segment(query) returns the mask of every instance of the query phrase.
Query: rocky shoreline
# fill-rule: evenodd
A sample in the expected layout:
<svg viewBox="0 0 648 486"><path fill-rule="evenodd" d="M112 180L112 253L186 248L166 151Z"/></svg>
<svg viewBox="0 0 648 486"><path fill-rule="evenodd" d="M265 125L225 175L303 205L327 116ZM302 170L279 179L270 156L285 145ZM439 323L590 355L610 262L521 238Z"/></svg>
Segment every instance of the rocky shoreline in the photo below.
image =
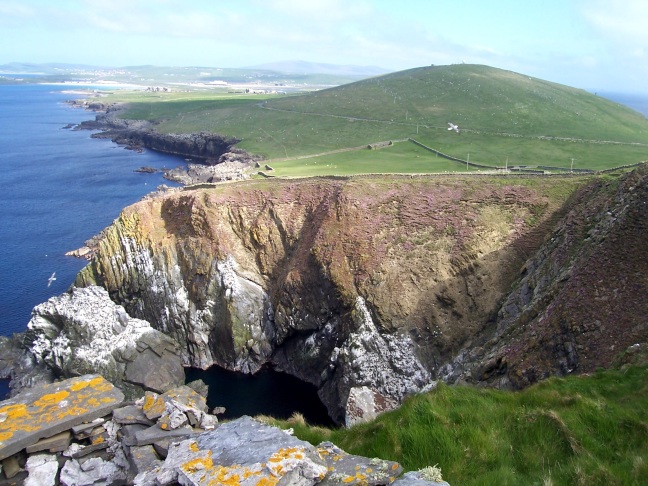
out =
<svg viewBox="0 0 648 486"><path fill-rule="evenodd" d="M91 137L101 139L108 139L131 150L138 151L148 149L185 158L189 162L187 167L178 167L164 172L164 178L186 185L241 180L247 179L263 158L249 153L237 147L238 139L207 132L184 134L163 134L155 131L155 124L147 121L123 119L118 116L125 109L121 104L105 104L95 100L71 100L67 102L72 106L96 112L95 120L85 121L75 126L64 127L76 130L99 130Z"/></svg>

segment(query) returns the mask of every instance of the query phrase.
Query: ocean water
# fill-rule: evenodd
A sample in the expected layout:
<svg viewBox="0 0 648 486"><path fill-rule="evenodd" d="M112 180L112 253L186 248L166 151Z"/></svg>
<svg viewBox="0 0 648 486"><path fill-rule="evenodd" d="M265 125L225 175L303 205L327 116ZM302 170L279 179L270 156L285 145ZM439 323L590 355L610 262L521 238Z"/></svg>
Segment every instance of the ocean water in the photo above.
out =
<svg viewBox="0 0 648 486"><path fill-rule="evenodd" d="M151 174L134 172L140 166L175 167L184 163L183 159L149 151L139 154L105 140L92 139L90 131L75 131L62 128L71 123L76 124L94 117L93 113L66 105L65 100L76 97L55 86L39 85L0 85L0 252L0 333L7 335L25 330L34 306L66 291L72 283L76 274L87 263L83 260L65 256L66 252L77 248L112 222L124 207L135 202L161 184L176 185L163 179L160 173ZM56 278L48 288L48 279L55 271Z"/></svg>
<svg viewBox="0 0 648 486"><path fill-rule="evenodd" d="M602 96L618 103L629 107L642 114L648 118L648 96L644 95L617 93L598 93Z"/></svg>

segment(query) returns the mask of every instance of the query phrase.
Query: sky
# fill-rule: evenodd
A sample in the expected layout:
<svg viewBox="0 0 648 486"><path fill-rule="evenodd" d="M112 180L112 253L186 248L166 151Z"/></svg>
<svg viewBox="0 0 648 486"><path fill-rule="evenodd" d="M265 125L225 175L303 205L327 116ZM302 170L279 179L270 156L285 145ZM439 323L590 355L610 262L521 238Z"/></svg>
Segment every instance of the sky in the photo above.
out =
<svg viewBox="0 0 648 486"><path fill-rule="evenodd" d="M266 0L0 0L0 63L68 63L118 67L140 65L174 66L243 67L290 60L358 66L376 66L395 71L421 66L464 63L484 64L592 91L648 94L648 0Z"/></svg>

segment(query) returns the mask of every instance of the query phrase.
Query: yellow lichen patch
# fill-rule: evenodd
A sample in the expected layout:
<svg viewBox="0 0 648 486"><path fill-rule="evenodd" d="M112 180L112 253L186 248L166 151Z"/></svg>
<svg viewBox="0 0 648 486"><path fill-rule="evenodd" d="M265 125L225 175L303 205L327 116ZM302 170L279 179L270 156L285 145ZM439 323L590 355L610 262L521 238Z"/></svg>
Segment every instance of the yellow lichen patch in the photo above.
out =
<svg viewBox="0 0 648 486"><path fill-rule="evenodd" d="M70 386L70 390L76 392L77 392L89 386L90 382L88 381L80 381L76 383L74 383Z"/></svg>
<svg viewBox="0 0 648 486"><path fill-rule="evenodd" d="M189 461L181 465L181 469L186 472L192 474L198 471L203 470L210 470L213 466L213 462L210 454L205 457L200 457Z"/></svg>
<svg viewBox="0 0 648 486"><path fill-rule="evenodd" d="M149 417L160 416L165 410L165 403L164 399L160 396L154 393L150 392L146 392L144 399L143 408L144 413Z"/></svg>
<svg viewBox="0 0 648 486"><path fill-rule="evenodd" d="M11 431L3 431L5 432L0 432L0 444L1 446L2 442L12 437L13 436L13 432Z"/></svg>
<svg viewBox="0 0 648 486"><path fill-rule="evenodd" d="M61 391L49 394L45 394L39 399L34 402L34 406L44 407L48 407L59 403L63 400L67 398L70 394L67 390L61 390Z"/></svg>
<svg viewBox="0 0 648 486"><path fill-rule="evenodd" d="M268 460L268 462L279 462L286 459L295 458L299 458L299 459L303 458L303 454L304 448L298 448L294 447L292 448L283 448L278 451L271 456ZM299 455L301 457L295 457Z"/></svg>
<svg viewBox="0 0 648 486"><path fill-rule="evenodd" d="M398 469L399 465L398 463L394 463L391 467L392 470L394 470Z"/></svg>
<svg viewBox="0 0 648 486"><path fill-rule="evenodd" d="M87 403L90 407L99 407L100 405L100 401L93 397L90 398L88 398Z"/></svg>
<svg viewBox="0 0 648 486"><path fill-rule="evenodd" d="M355 481L355 476L348 476L342 479L342 483L349 484Z"/></svg>
<svg viewBox="0 0 648 486"><path fill-rule="evenodd" d="M14 404L5 406L0 409L0 413L4 413L7 414L7 421L14 420L28 415L27 406L24 404L20 403L18 404Z"/></svg>
<svg viewBox="0 0 648 486"><path fill-rule="evenodd" d="M279 478L269 477L265 477L258 480L255 486L276 486L279 480Z"/></svg>
<svg viewBox="0 0 648 486"><path fill-rule="evenodd" d="M189 446L189 449L193 452L199 452L199 450L200 450L198 445L197 442L193 441Z"/></svg>
<svg viewBox="0 0 648 486"><path fill-rule="evenodd" d="M89 386L93 388L97 391L102 392L110 391L113 387L113 385L102 377L99 376L89 381Z"/></svg>
<svg viewBox="0 0 648 486"><path fill-rule="evenodd" d="M151 393L146 393L144 399L143 406L142 406L145 411L146 411L150 410L154 403L155 403L157 396Z"/></svg>
<svg viewBox="0 0 648 486"><path fill-rule="evenodd" d="M105 440L103 436L97 436L92 439L92 445L100 444L104 442Z"/></svg>
<svg viewBox="0 0 648 486"><path fill-rule="evenodd" d="M207 484L210 486L240 486L240 475L230 468L221 466L217 466L208 473L209 478Z"/></svg>

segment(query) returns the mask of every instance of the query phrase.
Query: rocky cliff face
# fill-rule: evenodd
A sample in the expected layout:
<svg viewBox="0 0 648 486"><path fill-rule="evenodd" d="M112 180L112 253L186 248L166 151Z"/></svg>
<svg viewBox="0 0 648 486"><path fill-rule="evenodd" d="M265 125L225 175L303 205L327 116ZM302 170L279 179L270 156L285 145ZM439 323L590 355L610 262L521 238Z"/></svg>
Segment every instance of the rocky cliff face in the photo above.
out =
<svg viewBox="0 0 648 486"><path fill-rule="evenodd" d="M153 327L176 339L181 346L184 365L206 368L214 364L252 374L267 362L319 387L321 397L335 421L344 422L348 395L352 388L366 386L393 402L433 384L437 376L460 377L459 368L446 369L468 348L493 336L503 318L500 310L518 281L524 262L538 251L565 209L561 202L579 185L572 179L534 181L438 178L364 178L348 180L335 178L300 181L259 181L182 191L151 198L127 208L105 234L95 258L78 276L76 286L101 284L131 315L148 320Z"/></svg>
<svg viewBox="0 0 648 486"><path fill-rule="evenodd" d="M648 340L648 300L644 298L648 289L648 169L646 165L619 179L599 178L580 189L569 201L565 216L549 231L546 241L524 265L515 287L502 303L494 331L484 336L479 346L466 347L443 369L442 376L449 381L487 382L501 386L522 387L555 374L590 372L620 362L629 351Z"/></svg>
<svg viewBox="0 0 648 486"><path fill-rule="evenodd" d="M84 107L99 112L94 120L85 121L78 125L76 129L102 130L100 132L93 134L93 138L106 138L132 149L141 149L146 148L166 153L190 158L194 160L215 164L223 155L228 153L232 150L239 155L245 152L233 146L240 140L207 132L180 134L164 134L156 131L153 123L140 120L123 119L118 116L122 110L122 106L115 104L108 106L98 103L88 105L83 101L79 103L70 102L74 105Z"/></svg>

